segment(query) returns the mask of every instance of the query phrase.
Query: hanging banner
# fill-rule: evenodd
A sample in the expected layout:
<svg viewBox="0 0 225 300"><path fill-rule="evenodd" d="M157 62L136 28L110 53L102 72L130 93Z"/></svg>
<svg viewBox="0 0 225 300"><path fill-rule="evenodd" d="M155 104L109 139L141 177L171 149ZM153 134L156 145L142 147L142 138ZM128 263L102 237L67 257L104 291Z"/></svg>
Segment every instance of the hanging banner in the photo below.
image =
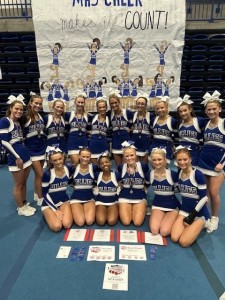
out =
<svg viewBox="0 0 225 300"><path fill-rule="evenodd" d="M170 96L170 108L174 111L179 93L181 66L181 61L183 50L185 26L185 0L68 0L60 1L50 0L32 0L33 19L35 31L40 72L40 84L42 96L49 101L55 98L62 98L67 101L73 100L78 91L84 91L87 95L87 102L88 110L95 111L95 99L103 95L107 95L109 88L119 89L125 106L132 107L137 93L147 93L153 106L156 98L162 96Z"/></svg>

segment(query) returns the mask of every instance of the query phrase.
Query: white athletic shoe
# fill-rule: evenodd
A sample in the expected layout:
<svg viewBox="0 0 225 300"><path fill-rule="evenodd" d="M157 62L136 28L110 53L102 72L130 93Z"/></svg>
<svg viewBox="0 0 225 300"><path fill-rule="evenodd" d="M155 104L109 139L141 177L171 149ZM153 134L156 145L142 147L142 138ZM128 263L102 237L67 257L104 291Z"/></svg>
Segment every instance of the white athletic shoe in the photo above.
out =
<svg viewBox="0 0 225 300"><path fill-rule="evenodd" d="M27 202L23 205L26 205L29 210L35 213L36 212L36 208L32 207L32 205L31 207L29 202Z"/></svg>
<svg viewBox="0 0 225 300"><path fill-rule="evenodd" d="M30 210L28 205L24 205L23 207L19 207L17 208L18 214L19 215L26 216L30 216L34 215L34 211L32 211Z"/></svg>
<svg viewBox="0 0 225 300"><path fill-rule="evenodd" d="M34 201L38 201L38 196L35 192L34 195Z"/></svg>
<svg viewBox="0 0 225 300"><path fill-rule="evenodd" d="M219 219L218 217L214 216L212 216L211 219L211 226L213 231L218 229Z"/></svg>
<svg viewBox="0 0 225 300"><path fill-rule="evenodd" d="M214 216L212 216L211 219L206 222L206 230L209 234L210 233L218 229L219 219L218 217Z"/></svg>

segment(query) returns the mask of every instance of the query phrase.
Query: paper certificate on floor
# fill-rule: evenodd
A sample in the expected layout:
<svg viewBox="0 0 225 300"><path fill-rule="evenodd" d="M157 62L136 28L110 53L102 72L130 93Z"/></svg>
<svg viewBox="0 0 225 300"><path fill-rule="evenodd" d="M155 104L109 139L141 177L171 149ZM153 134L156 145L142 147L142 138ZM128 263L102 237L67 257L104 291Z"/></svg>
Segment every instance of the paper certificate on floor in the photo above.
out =
<svg viewBox="0 0 225 300"><path fill-rule="evenodd" d="M145 245L119 245L119 259L128 260L141 260L145 261L147 260L146 255Z"/></svg>
<svg viewBox="0 0 225 300"><path fill-rule="evenodd" d="M88 239L89 233L89 229L68 229L66 232L66 233L64 237L64 241L87 241Z"/></svg>
<svg viewBox="0 0 225 300"><path fill-rule="evenodd" d="M103 282L103 289L118 290L124 291L128 291L128 265L126 264L113 264L107 263L105 268L105 272Z"/></svg>
<svg viewBox="0 0 225 300"><path fill-rule="evenodd" d="M162 245L166 246L167 245L167 241L166 238L161 236L160 234L154 235L152 233L148 232L142 232L142 243L153 244Z"/></svg>
<svg viewBox="0 0 225 300"><path fill-rule="evenodd" d="M91 231L89 240L91 241L100 242L98 241L107 242L114 241L114 230L112 229L92 229Z"/></svg>
<svg viewBox="0 0 225 300"><path fill-rule="evenodd" d="M115 246L98 246L94 245L96 246L89 246L89 250L87 258L87 261L114 261L115 259Z"/></svg>
<svg viewBox="0 0 225 300"><path fill-rule="evenodd" d="M118 230L117 233L117 242L136 243L141 242L141 232L136 230Z"/></svg>

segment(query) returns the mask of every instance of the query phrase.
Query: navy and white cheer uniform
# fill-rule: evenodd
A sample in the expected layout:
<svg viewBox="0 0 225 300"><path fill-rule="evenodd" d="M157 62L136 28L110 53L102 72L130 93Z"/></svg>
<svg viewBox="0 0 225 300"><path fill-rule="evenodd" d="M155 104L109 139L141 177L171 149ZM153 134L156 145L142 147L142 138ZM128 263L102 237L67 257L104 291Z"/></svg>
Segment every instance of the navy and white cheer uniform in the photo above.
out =
<svg viewBox="0 0 225 300"><path fill-rule="evenodd" d="M63 117L61 116L60 122L58 123L55 122L52 114L48 114L43 118L44 120L45 126L45 130L47 137L47 146L57 146L65 153L67 153L67 143L65 137L65 121Z"/></svg>
<svg viewBox="0 0 225 300"><path fill-rule="evenodd" d="M96 115L95 115L91 122L91 134L89 142L89 146L91 153L91 157L94 158L98 158L100 155L102 153L108 150L109 150L108 142L107 138L107 134L109 129L109 118L107 115L104 122L100 122L98 118L100 116Z"/></svg>
<svg viewBox="0 0 225 300"><path fill-rule="evenodd" d="M67 195L67 191L68 183L74 171L73 167L69 165L64 165L64 169L65 173L62 177L58 177L55 172L55 169L53 168L49 170L45 170L43 176L42 180L42 184L43 200L41 209L43 210L47 208L51 208L55 212L61 205L69 200L69 196Z"/></svg>
<svg viewBox="0 0 225 300"><path fill-rule="evenodd" d="M10 171L17 171L21 170L17 167L16 163L16 159L21 158L23 161L23 170L32 164L29 152L26 146L24 145L23 140L23 133L21 127L19 123L14 123L13 120L7 117L3 117L5 118L0 119L0 140L2 144L6 150L8 154L8 166Z"/></svg>
<svg viewBox="0 0 225 300"><path fill-rule="evenodd" d="M134 173L135 174L129 174L128 169L127 163L126 163L119 165L118 170L121 176L122 188L119 194L119 203L128 203L132 204L139 203L145 201L146 203L146 193L144 189L146 180L146 176L149 170L148 166L147 165L137 161L136 165L136 169Z"/></svg>
<svg viewBox="0 0 225 300"><path fill-rule="evenodd" d="M180 214L186 217L190 212L194 210L197 204L201 201L203 205L199 212L197 213L197 217L202 217L206 220L210 219L210 214L206 203L208 198L207 199L207 194L206 181L204 176L201 171L194 169L193 168L190 174L190 178L185 179L181 179L182 171L179 172L178 185L179 190L182 198L181 205L179 213Z"/></svg>
<svg viewBox="0 0 225 300"><path fill-rule="evenodd" d="M89 164L89 169L86 174L80 173L80 165L77 165L77 166L74 173L73 180L73 186L74 190L70 198L70 202L71 204L76 203L85 203L90 201L94 201L93 186L94 188L95 182L95 174L97 171L97 166L92 164Z"/></svg>
<svg viewBox="0 0 225 300"><path fill-rule="evenodd" d="M224 119L219 118L218 126L211 128L209 128L210 120L206 126L203 137L204 139L204 145L200 154L199 158L198 169L200 169L201 170L203 174L211 176L217 176L221 173L215 171L215 169L216 165L220 163L224 164L225 160L225 128Z"/></svg>
<svg viewBox="0 0 225 300"><path fill-rule="evenodd" d="M39 114L39 120L35 120L33 123L30 118L25 124L24 126L25 142L25 143L29 151L31 158L32 161L36 161L43 160L45 159L46 143L46 139L44 133L44 122L41 116Z"/></svg>
<svg viewBox="0 0 225 300"><path fill-rule="evenodd" d="M151 125L150 124L151 118L152 118L150 113L148 112L146 112L146 114L144 118L143 119L139 119L138 117L138 113L136 112L135 111L133 118L133 123L132 140L136 144L134 144L136 148L136 152L138 156L143 156L147 153L148 153L150 146L150 135L151 137L150 129Z"/></svg>
<svg viewBox="0 0 225 300"><path fill-rule="evenodd" d="M172 155L173 155L172 151L173 141L173 136L176 131L176 124L177 122L173 117L169 116L164 124L158 124L157 122L159 117L157 116L154 121L153 124L153 141L150 148L150 152L151 152L153 148L165 148L166 150L166 158L168 162L172 159Z"/></svg>
<svg viewBox="0 0 225 300"><path fill-rule="evenodd" d="M116 204L118 201L118 193L117 195L118 187L118 183L120 180L120 176L118 172L112 171L111 172L111 179L107 181L106 181L102 178L103 176L103 172L100 172L97 177L97 184L96 191L97 189L97 194L95 197L96 202L95 202L97 207L97 205L101 205L110 206Z"/></svg>
<svg viewBox="0 0 225 300"><path fill-rule="evenodd" d="M122 154L123 150L121 144L125 141L131 140L130 139L130 135L128 131L132 126L133 113L127 109L123 109L122 111L122 115L118 116L115 115L113 111L111 111L111 117L112 137L112 153L117 154Z"/></svg>
<svg viewBox="0 0 225 300"><path fill-rule="evenodd" d="M178 209L180 207L180 203L176 197L175 194L175 187L177 183L177 174L174 170L166 169L166 177L161 179L156 179L155 176L155 170L151 170L150 173L150 183L154 192L154 197L152 205L152 209L157 209L163 211L170 211Z"/></svg>
<svg viewBox="0 0 225 300"><path fill-rule="evenodd" d="M81 148L88 147L87 131L88 121L88 116L85 114L80 118L77 117L75 112L71 112L66 114L65 117L66 122L69 124L70 130L69 128L68 145L68 153L69 155L78 154Z"/></svg>
<svg viewBox="0 0 225 300"><path fill-rule="evenodd" d="M200 150L200 141L202 141L203 137L203 127L204 129L206 123L204 118L198 117L193 117L193 124L189 125L185 125L183 120L179 126L178 131L178 135L179 145L181 145L185 147L189 147L191 148L190 155L191 153L192 165L194 167L196 167L198 163Z"/></svg>

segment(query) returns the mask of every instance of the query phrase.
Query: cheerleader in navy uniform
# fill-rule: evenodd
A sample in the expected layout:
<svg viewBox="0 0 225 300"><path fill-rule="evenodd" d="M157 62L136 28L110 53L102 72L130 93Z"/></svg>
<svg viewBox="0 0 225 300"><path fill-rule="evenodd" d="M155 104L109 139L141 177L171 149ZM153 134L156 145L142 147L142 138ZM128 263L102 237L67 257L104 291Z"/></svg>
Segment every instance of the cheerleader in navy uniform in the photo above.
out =
<svg viewBox="0 0 225 300"><path fill-rule="evenodd" d="M130 133L132 125L133 113L130 111L126 109L122 109L121 107L120 100L121 95L120 95L118 90L114 90L110 89L109 92L109 102L111 110L110 114L110 118L112 131L112 151L117 168L119 166L118 165L122 163L123 150L121 145L124 141L129 140L130 140Z"/></svg>
<svg viewBox="0 0 225 300"><path fill-rule="evenodd" d="M159 60L160 58L159 65L157 67L157 71L162 75L163 75L165 66L165 54L167 50L170 45L170 43L167 44L167 41L162 41L159 49L155 44L153 46L155 47L159 54Z"/></svg>
<svg viewBox="0 0 225 300"><path fill-rule="evenodd" d="M210 214L207 205L208 200L207 195L206 181L204 176L201 171L192 168L191 161L191 157L190 153L188 149L181 146L177 146L175 156L177 164L180 169L178 177L178 188L180 192L182 200L181 201L181 205L179 213L173 225L171 232L171 239L173 242L177 242L183 247L189 247L196 239L205 226L207 227Z"/></svg>
<svg viewBox="0 0 225 300"><path fill-rule="evenodd" d="M149 227L152 234L161 234L162 236L166 236L170 235L172 226L178 214L178 210L180 206L180 204L175 195L175 188L177 181L177 173L174 171L166 168L167 163L166 158L166 150L159 148L153 148L150 156L150 160L153 168L150 172L150 184L154 192L154 197L152 205L151 215L149 221Z"/></svg>
<svg viewBox="0 0 225 300"><path fill-rule="evenodd" d="M192 165L193 167L197 167L198 162L199 158L200 148L200 141L202 141L203 137L203 128L205 127L206 123L205 119L201 117L196 117L192 106L193 101L189 100L190 95L184 95L183 99L179 97L177 101L177 107L178 113L182 121L180 123L178 129L178 137L179 145L181 145L185 147L189 147L191 150Z"/></svg>
<svg viewBox="0 0 225 300"><path fill-rule="evenodd" d="M155 118L153 122L153 141L150 148L150 153L153 148L165 148L166 150L166 154L167 162L169 163L172 158L173 152L172 153L173 143L173 135L175 134L176 130L176 125L177 121L172 117L168 114L168 97L161 97L156 103L156 112L157 116Z"/></svg>
<svg viewBox="0 0 225 300"><path fill-rule="evenodd" d="M148 161L148 153L150 146L150 135L151 137L150 128L151 124L150 123L152 118L153 118L150 113L151 112L147 112L147 108L148 96L144 94L143 95L139 94L138 95L136 102L136 107L137 111L134 113L133 120L132 135L132 139L136 148L136 152L139 160L143 162L143 163L147 163Z"/></svg>
<svg viewBox="0 0 225 300"><path fill-rule="evenodd" d="M82 226L86 223L88 225L92 225L95 220L95 202L94 198L93 189L95 182L95 175L97 171L97 166L90 163L91 158L91 154L90 149L84 148L79 151L79 163L76 167L73 178L73 186L74 190L70 198L71 209L72 211L73 219L76 225Z"/></svg>
<svg viewBox="0 0 225 300"><path fill-rule="evenodd" d="M18 215L29 216L33 215L36 209L29 206L29 203L26 203L26 198L27 180L30 171L30 167L32 163L30 157L29 152L23 142L23 138L22 125L21 118L23 114L25 104L23 101L24 97L20 94L18 97L10 96L8 102L9 106L6 113L6 117L0 118L0 137L1 143L7 151L8 155L8 164L9 170L12 174L14 182L13 191L13 195L16 202L17 206Z"/></svg>
<svg viewBox="0 0 225 300"><path fill-rule="evenodd" d="M212 227L207 230L210 231L217 230L219 221L220 197L220 190L224 181L225 151L225 123L224 119L220 118L220 113L222 109L221 105L222 99L219 99L220 94L217 90L211 95L208 93L206 93L203 98L206 99L201 103L205 105L205 111L209 121L206 125L203 138L204 138L204 143L199 159L198 167L206 177L207 183L207 188L211 206L211 211L212 215L210 223Z"/></svg>
<svg viewBox="0 0 225 300"><path fill-rule="evenodd" d="M96 99L96 103L98 114L94 116L91 122L90 129L90 134L89 147L91 151L91 161L96 164L100 154L108 150L109 146L108 145L107 134L109 130L109 122L110 124L109 118L106 114L107 110L107 101L105 97L104 96Z"/></svg>
<svg viewBox="0 0 225 300"><path fill-rule="evenodd" d="M67 144L65 136L65 122L64 117L65 101L61 99L57 99L53 100L52 111L52 113L45 116L44 115L45 130L47 137L47 146L56 146L56 145L64 152L62 153L67 153Z"/></svg>
<svg viewBox="0 0 225 300"><path fill-rule="evenodd" d="M118 219L118 192L120 177L119 173L111 170L111 164L109 154L108 152L104 152L98 159L98 163L101 170L97 176L96 181L97 185L95 189L96 211L96 223L99 225L103 225L107 222L111 226L116 224Z"/></svg>
<svg viewBox="0 0 225 300"><path fill-rule="evenodd" d="M26 121L24 127L25 139L25 143L30 153L33 168L35 176L34 181L34 198L37 202L38 205L41 205L43 199L42 196L42 186L43 166L45 157L46 145L46 140L44 132L44 121L39 113L42 109L42 105L43 101L42 97L31 92L31 97L27 107L26 116L25 114Z"/></svg>
<svg viewBox="0 0 225 300"><path fill-rule="evenodd" d="M122 65L119 67L124 70L124 76L128 76L129 70L130 57L129 59L130 52L135 43L133 41L131 38L127 38L124 45L120 42L120 45L124 51L124 61Z"/></svg>
<svg viewBox="0 0 225 300"><path fill-rule="evenodd" d="M42 183L43 197L42 207L41 208L44 216L49 227L51 231L58 232L63 228L67 229L71 227L73 222L72 214L69 201L69 197L66 192L69 180L71 178L74 171L74 168L69 165L64 165L65 156L59 148L48 146L46 152L48 159L48 169L46 169L43 175Z"/></svg>
<svg viewBox="0 0 225 300"><path fill-rule="evenodd" d="M132 221L135 226L141 226L144 221L146 210L147 201L146 198L146 190L145 190L147 174L149 170L147 165L137 161L136 151L134 146L129 143L126 140L123 144L124 149L123 154L124 163L118 166L118 170L120 174L121 178L121 183L122 187L119 196L119 213L120 219L123 225L128 226Z"/></svg>
<svg viewBox="0 0 225 300"><path fill-rule="evenodd" d="M88 123L89 123L87 114L85 112L85 106L86 94L82 92L78 92L78 94L75 99L75 111L68 113L65 114L65 120L68 125L69 129L68 142L68 154L73 164L77 164L79 160L79 153L80 149L84 147L88 147L87 131Z"/></svg>

